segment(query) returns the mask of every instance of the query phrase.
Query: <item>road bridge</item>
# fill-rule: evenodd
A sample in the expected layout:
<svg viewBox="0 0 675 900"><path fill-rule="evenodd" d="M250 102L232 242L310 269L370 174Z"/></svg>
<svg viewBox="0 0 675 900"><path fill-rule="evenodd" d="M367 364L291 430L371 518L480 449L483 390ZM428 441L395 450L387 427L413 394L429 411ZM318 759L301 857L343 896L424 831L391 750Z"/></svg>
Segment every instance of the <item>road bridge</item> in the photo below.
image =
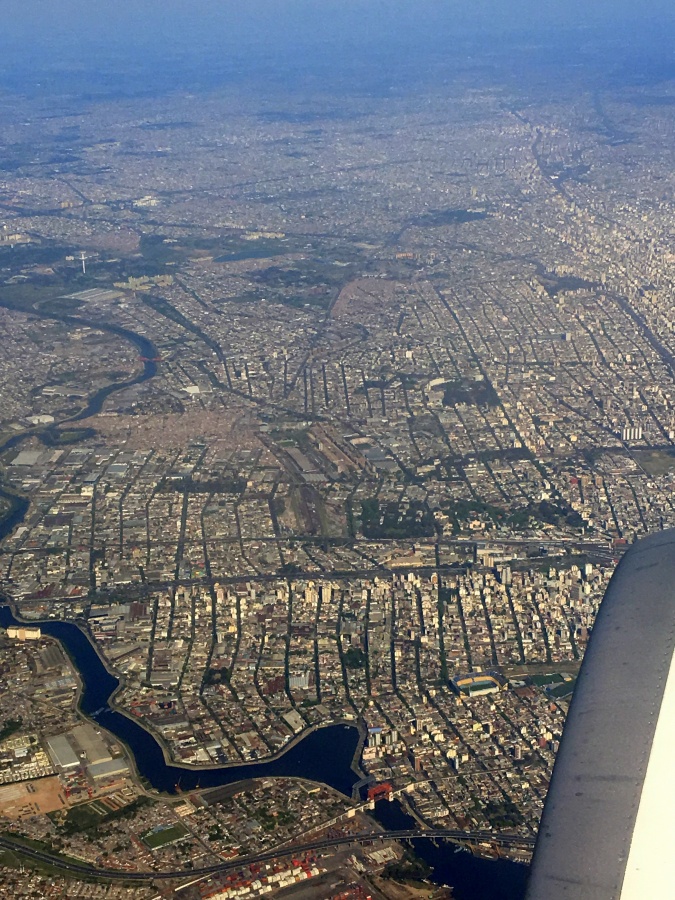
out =
<svg viewBox="0 0 675 900"><path fill-rule="evenodd" d="M102 878L112 881L147 882L157 880L179 880L217 874L253 864L272 861L280 858L357 844L365 845L385 840L408 840L412 839L443 840L474 846L485 844L506 848L533 849L536 838L529 836L495 833L486 831L468 832L458 830L410 828L412 829L364 832L336 837L318 839L308 843L281 848L276 848L257 854L238 857L198 868L157 872L103 868L92 864L65 858L25 844L6 835L0 836L0 848L19 854L23 857L47 864L73 877Z"/></svg>

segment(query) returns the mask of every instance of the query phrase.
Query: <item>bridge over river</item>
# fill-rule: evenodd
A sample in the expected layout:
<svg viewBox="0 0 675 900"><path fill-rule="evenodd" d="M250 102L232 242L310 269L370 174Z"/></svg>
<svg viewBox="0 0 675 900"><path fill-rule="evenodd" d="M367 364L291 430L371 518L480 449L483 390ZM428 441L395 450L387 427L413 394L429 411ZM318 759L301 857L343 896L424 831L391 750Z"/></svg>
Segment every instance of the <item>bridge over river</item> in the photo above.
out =
<svg viewBox="0 0 675 900"><path fill-rule="evenodd" d="M198 878L281 858L356 844L365 845L384 840L407 840L412 839L445 840L469 846L488 845L505 848L510 847L533 849L535 837L488 832L466 832L457 830L412 828L411 829L364 832L332 838L324 838L288 847L276 848L257 854L239 857L204 867L160 872L103 868L88 863L62 857L6 836L0 836L0 848L16 853L23 857L47 864L68 874L117 881L147 882L157 880L179 880L187 878Z"/></svg>

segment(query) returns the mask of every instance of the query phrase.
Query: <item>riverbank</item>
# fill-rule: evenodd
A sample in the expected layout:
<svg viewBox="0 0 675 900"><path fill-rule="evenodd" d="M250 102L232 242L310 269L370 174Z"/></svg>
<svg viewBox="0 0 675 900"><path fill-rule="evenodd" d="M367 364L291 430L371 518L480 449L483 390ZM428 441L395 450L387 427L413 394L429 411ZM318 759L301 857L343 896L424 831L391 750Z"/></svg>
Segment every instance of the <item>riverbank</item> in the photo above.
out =
<svg viewBox="0 0 675 900"><path fill-rule="evenodd" d="M107 397L114 393L144 382L157 374L158 351L154 344L146 337L121 326L74 316L55 313L46 313L39 309L34 308L24 314L43 319L49 319L79 328L86 327L106 332L126 340L135 345L139 352L139 359L143 365L135 372L131 372L128 378L123 381L112 383L96 391L78 412L58 422L43 426L31 427L8 437L0 447L0 453L17 445L24 440L34 436L39 438L43 434L53 431L64 425L84 420L100 412ZM0 302L0 307L16 312L10 305Z"/></svg>
<svg viewBox="0 0 675 900"><path fill-rule="evenodd" d="M215 787L251 778L268 777L299 777L326 784L348 797L359 776L353 767L360 736L359 728L353 723L337 723L313 728L296 736L274 755L261 760L195 767L167 760L164 749L153 734L131 715L110 705L110 699L120 683L105 666L84 630L73 623L54 620L30 623L40 626L44 633L60 641L79 672L83 683L79 709L84 715L109 732L126 747L128 752L134 759L139 778L144 779L158 793L174 794L179 790ZM21 624L7 604L0 608L0 625Z"/></svg>
<svg viewBox="0 0 675 900"><path fill-rule="evenodd" d="M29 500L18 493L9 489L5 486L0 485L0 498L6 502L8 507L6 511L0 519L0 542L17 528L24 519L29 507Z"/></svg>
<svg viewBox="0 0 675 900"><path fill-rule="evenodd" d="M504 859L494 859L473 855L469 850L444 842L435 845L433 841L412 839L411 843L415 854L430 866L433 872L429 880L440 887L450 887L456 900L523 900L529 868L523 864ZM383 828L396 830L412 828L417 825L416 820L406 813L398 800L380 800L370 814Z"/></svg>

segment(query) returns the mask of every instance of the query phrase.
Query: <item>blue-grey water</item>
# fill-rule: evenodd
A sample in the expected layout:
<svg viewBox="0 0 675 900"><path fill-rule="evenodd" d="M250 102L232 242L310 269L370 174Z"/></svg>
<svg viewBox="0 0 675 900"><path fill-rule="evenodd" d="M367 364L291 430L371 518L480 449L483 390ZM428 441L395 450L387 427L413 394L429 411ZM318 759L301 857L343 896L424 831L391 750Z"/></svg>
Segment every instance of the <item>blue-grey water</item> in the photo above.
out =
<svg viewBox="0 0 675 900"><path fill-rule="evenodd" d="M187 768L166 763L160 745L152 734L132 719L110 708L108 700L120 682L105 667L85 632L73 623L52 620L39 623L43 632L62 643L80 674L83 685L80 701L81 711L123 741L133 754L139 773L156 790L169 793L221 786L256 777L300 777L324 783L349 796L358 777L351 767L358 742L359 732L354 726L330 725L310 733L276 759L266 762L208 768ZM482 859L467 852L456 853L452 844L441 843L438 847L426 840L413 840L414 851L433 868L433 882L452 886L456 900L522 900L528 871L526 866L503 860ZM404 812L399 802L380 801L373 816L387 829L407 829L415 826L415 820ZM0 627L18 624L9 606L0 606Z"/></svg>
<svg viewBox="0 0 675 900"><path fill-rule="evenodd" d="M467 851L457 851L452 843L439 842L438 847L432 841L415 839L411 841L415 854L424 860L434 870L430 880L437 884L452 886L454 900L523 900L529 867L504 859L489 859L478 857ZM415 820L403 810L398 800L377 802L374 816L381 825L388 829L410 829L416 826Z"/></svg>

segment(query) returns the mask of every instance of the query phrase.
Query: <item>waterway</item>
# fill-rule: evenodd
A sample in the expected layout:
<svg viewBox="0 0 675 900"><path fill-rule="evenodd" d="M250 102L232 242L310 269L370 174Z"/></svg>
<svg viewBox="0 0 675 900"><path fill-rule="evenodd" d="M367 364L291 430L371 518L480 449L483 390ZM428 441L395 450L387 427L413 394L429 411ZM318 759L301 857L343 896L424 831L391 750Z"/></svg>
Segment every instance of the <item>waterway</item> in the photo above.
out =
<svg viewBox="0 0 675 900"><path fill-rule="evenodd" d="M123 382L115 382L96 391L89 399L85 407L78 414L47 428L38 428L9 437L4 443L0 444L0 453L19 445L30 436L40 434L52 428L71 422L77 422L99 413L107 397L115 392L146 381L155 376L157 372L156 359L158 355L157 347L147 338L120 326L90 321L76 317L53 314L48 315L34 310L31 314L44 318L51 318L80 327L84 325L100 330L107 331L131 342L139 349L139 355L143 360L143 370L135 377ZM28 510L29 504L28 500L7 491L0 486L0 497L10 502L11 507L8 515L0 519L0 542L12 532L23 520Z"/></svg>
<svg viewBox="0 0 675 900"><path fill-rule="evenodd" d="M529 868L525 865L502 859L489 859L475 856L469 851L457 851L452 843L440 842L437 847L429 840L412 839L415 854L425 861L434 870L429 880L439 885L447 885L453 888L453 897L457 900L523 900ZM373 815L382 826L388 829L409 829L417 826L414 819L404 811L399 801L382 800L377 803Z"/></svg>
<svg viewBox="0 0 675 900"><path fill-rule="evenodd" d="M105 667L84 630L73 623L50 620L38 623L42 632L58 640L69 654L81 677L80 709L83 713L124 742L133 755L138 772L154 790L169 793L222 786L252 778L275 777L297 777L327 784L348 796L358 778L352 767L359 738L359 730L355 726L329 725L313 731L272 761L206 768L190 768L167 764L161 747L153 735L134 720L111 707L108 701L120 683ZM416 853L434 869L431 879L435 884L452 886L457 900L523 900L528 867L506 860L494 860L477 857L468 852L455 852L452 844L440 843L437 847L431 841L414 839L412 844ZM398 801L381 801L376 806L374 817L386 829L407 829L416 827L416 821L405 812ZM19 623L8 605L0 606L0 625L4 628Z"/></svg>
<svg viewBox="0 0 675 900"><path fill-rule="evenodd" d="M0 497L11 505L7 515L0 520L0 542L12 532L23 520L27 512L29 505L29 501L12 493L6 491L0 486Z"/></svg>
<svg viewBox="0 0 675 900"><path fill-rule="evenodd" d="M78 316L62 315L55 313L45 313L38 309L32 309L29 314L41 318L56 320L77 327L88 327L115 335L132 343L138 348L139 355L143 360L143 370L135 377L125 381L113 383L96 391L89 399L86 405L79 413L57 424L61 425L71 422L77 422L99 413L107 397L116 392L146 381L155 376L157 372L157 365L155 361L158 356L158 351L154 344L146 337L123 327L99 321L89 320ZM29 432L15 435L0 446L0 451L16 446L31 434L39 434L42 429L34 429ZM5 303L0 305L10 309Z"/></svg>
<svg viewBox="0 0 675 900"><path fill-rule="evenodd" d="M325 783L350 797L353 784L360 778L351 767L359 739L358 729L352 726L330 725L313 731L282 753L278 758L266 762L196 769L167 764L160 745L153 735L130 717L119 712L108 704L120 681L108 672L83 630L73 623L48 621L39 624L43 631L61 642L71 657L80 674L83 684L80 700L81 711L123 741L133 754L138 772L156 791L173 793L177 791L220 786L255 777L301 777ZM68 421L79 421L100 412L104 401L113 392L147 380L155 376L157 349L149 339L121 327L76 317L35 311L36 315L79 326L85 325L109 332L134 343L144 359L144 370L132 380L107 386L94 394L82 411ZM0 541L23 520L29 503L17 497L11 514L0 524ZM0 625L17 624L8 606L0 606ZM1 449L6 449L21 442L27 436L22 434L8 440Z"/></svg>
<svg viewBox="0 0 675 900"><path fill-rule="evenodd" d="M84 631L75 624L59 621L38 622L43 633L60 640L80 673L83 685L80 702L82 712L123 741L133 754L139 774L157 791L175 793L178 789L186 791L226 785L245 779L267 777L299 777L325 783L350 797L353 785L359 777L351 767L359 737L358 729L354 726L330 725L313 731L273 760L265 762L207 768L190 768L167 764L160 745L153 735L130 717L119 712L109 705L109 698L118 686L118 679L108 672ZM18 623L8 606L0 606L0 626L5 627Z"/></svg>
<svg viewBox="0 0 675 900"><path fill-rule="evenodd" d="M135 344L139 351L139 356L143 358L143 371L136 377L124 382L111 384L97 391L89 400L86 407L69 421L79 421L100 413L105 400L112 393L146 381L155 376L157 372L157 365L155 360L158 356L158 350L151 341L143 336L122 327L76 319L76 321L97 329L106 331L119 336Z"/></svg>
<svg viewBox="0 0 675 900"><path fill-rule="evenodd" d="M138 772L154 790L168 793L221 786L252 778L277 777L300 777L326 784L348 796L359 776L351 769L359 738L358 728L352 726L330 725L311 732L272 761L206 768L188 768L167 763L160 745L154 736L130 717L118 712L108 702L120 683L105 667L84 631L73 623L52 620L39 623L44 634L50 635L63 645L79 671L83 686L80 698L80 709L87 716L121 740L133 755ZM426 840L412 840L415 852L433 868L432 882L452 886L456 900L523 900L528 867L506 860L492 860L476 857L467 852L454 852L451 845L442 842L438 847ZM147 380L155 375L157 350L147 338L122 328L68 316L50 315L46 317L108 331L134 343L145 360L143 370L134 380L110 385L93 394L84 409L69 421L79 421L100 412L106 398L113 392ZM399 802L380 801L373 816L387 829L415 828L415 820L404 811ZM14 497L15 503L12 513L0 523L0 542L22 521L28 509L28 501ZM8 606L0 606L0 627L19 624ZM21 442L27 435L17 435L6 442L1 449L6 449ZM0 487L0 495L10 498Z"/></svg>

